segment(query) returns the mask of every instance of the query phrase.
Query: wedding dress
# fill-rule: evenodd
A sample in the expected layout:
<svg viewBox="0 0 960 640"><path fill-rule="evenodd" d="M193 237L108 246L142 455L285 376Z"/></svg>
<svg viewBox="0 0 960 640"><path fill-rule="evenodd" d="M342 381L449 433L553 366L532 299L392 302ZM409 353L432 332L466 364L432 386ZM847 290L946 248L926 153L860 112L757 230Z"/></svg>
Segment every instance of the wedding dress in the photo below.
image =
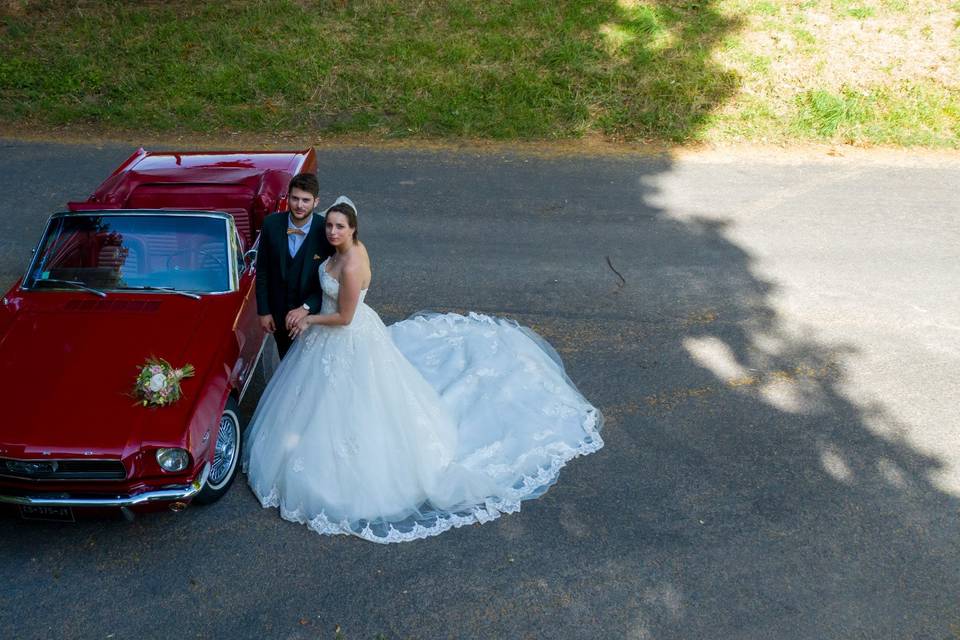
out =
<svg viewBox="0 0 960 640"><path fill-rule="evenodd" d="M323 534L351 534L375 542L397 542L427 537L465 524L482 523L518 510L522 500L538 497L554 483L567 460L601 449L601 413L584 399L566 376L556 352L536 334L508 320L476 314L420 314L386 328L375 311L363 302L368 290L363 290L352 322L344 327L311 326L297 339L271 379L252 418L243 464L250 486L264 507L279 507L281 516ZM326 261L320 267L323 314L336 311L339 282L325 271Z"/></svg>

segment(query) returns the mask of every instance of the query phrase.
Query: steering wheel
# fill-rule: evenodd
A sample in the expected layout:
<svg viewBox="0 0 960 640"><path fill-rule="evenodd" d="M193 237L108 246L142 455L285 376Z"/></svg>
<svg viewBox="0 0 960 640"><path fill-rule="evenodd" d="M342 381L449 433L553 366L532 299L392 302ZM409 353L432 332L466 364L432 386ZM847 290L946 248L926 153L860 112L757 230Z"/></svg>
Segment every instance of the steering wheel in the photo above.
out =
<svg viewBox="0 0 960 640"><path fill-rule="evenodd" d="M211 259L216 263L219 268L226 268L226 263L215 251L208 249L185 248L174 252L167 257L166 266L167 270L180 271L184 267L174 263L182 257L189 263L202 265L206 259Z"/></svg>

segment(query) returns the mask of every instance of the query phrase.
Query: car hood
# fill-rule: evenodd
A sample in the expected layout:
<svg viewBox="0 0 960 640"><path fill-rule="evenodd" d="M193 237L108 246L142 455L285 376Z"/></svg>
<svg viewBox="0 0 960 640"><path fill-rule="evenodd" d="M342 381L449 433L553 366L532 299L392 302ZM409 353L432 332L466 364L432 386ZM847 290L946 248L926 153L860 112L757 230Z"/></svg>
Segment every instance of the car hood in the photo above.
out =
<svg viewBox="0 0 960 640"><path fill-rule="evenodd" d="M21 308L8 323L0 344L0 396L5 417L0 420L0 455L96 455L123 457L139 449L142 442L158 437L182 436L213 353L213 339L205 339L201 328L212 321L222 327L209 303L177 296L163 296L161 300L134 300L125 305L117 299L82 301L69 298L61 305L44 301L43 306ZM183 398L172 406L151 409L139 405L132 391L141 365L150 357L163 358L178 367L185 365L188 354L197 376L182 382Z"/></svg>

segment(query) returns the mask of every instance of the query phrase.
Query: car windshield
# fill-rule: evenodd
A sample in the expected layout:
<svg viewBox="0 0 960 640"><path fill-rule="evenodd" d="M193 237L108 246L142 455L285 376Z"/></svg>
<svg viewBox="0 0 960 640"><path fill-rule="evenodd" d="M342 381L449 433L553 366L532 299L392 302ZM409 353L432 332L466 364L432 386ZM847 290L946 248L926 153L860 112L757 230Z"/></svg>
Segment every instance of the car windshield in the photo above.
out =
<svg viewBox="0 0 960 640"><path fill-rule="evenodd" d="M228 247L228 226L223 218L199 215L144 214L110 215L97 213L88 215L62 215L52 220L25 281L26 288L89 288L98 291L157 288L198 293L230 291Z"/></svg>

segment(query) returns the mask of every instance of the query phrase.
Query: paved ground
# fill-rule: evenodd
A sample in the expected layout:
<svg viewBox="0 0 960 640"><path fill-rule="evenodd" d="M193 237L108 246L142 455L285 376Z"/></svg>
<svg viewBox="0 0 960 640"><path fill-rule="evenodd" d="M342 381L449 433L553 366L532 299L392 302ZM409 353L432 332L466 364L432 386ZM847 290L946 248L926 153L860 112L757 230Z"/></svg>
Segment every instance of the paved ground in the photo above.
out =
<svg viewBox="0 0 960 640"><path fill-rule="evenodd" d="M421 309L474 309L513 317L540 330L562 353L573 381L606 413L605 450L570 464L546 496L493 523L410 544L381 546L346 538L322 538L259 507L241 482L218 505L141 519L44 526L0 518L0 627L3 638L333 638L338 627L344 638L960 638L960 426L957 421L960 362L960 161L762 159L707 157L544 158L507 153L323 150L320 171L326 197L348 192L360 206L361 232L374 258L375 282L368 300L389 322ZM6 287L22 271L48 212L86 194L132 149L0 142L0 279ZM255 389L242 408L248 416L261 389Z"/></svg>

